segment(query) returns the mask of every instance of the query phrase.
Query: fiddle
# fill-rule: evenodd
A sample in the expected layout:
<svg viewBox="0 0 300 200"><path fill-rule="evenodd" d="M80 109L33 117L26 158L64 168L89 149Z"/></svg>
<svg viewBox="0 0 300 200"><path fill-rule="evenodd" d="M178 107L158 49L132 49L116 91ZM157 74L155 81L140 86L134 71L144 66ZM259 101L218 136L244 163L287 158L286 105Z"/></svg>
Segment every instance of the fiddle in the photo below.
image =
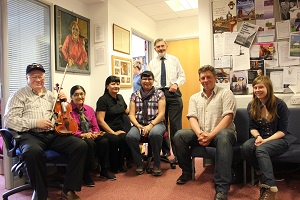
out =
<svg viewBox="0 0 300 200"><path fill-rule="evenodd" d="M72 105L67 102L63 101L59 99L59 95L61 88L57 82L56 87L53 89L57 91L57 96L55 104L53 105L52 112L50 117L50 121L55 115L55 127L54 127L57 134L64 135L71 135L76 133L78 129L78 125L75 119L71 117L70 113L72 112ZM62 86L66 73L68 65L68 63L65 68L64 74L61 85Z"/></svg>
<svg viewBox="0 0 300 200"><path fill-rule="evenodd" d="M72 107L70 103L64 101L57 98L56 102L54 106L53 113L54 113L56 117L55 124L55 132L61 135L70 135L75 134L78 129L78 125L75 119L71 117ZM55 88L53 89L55 90L59 93L60 89L59 88L59 84L57 83Z"/></svg>

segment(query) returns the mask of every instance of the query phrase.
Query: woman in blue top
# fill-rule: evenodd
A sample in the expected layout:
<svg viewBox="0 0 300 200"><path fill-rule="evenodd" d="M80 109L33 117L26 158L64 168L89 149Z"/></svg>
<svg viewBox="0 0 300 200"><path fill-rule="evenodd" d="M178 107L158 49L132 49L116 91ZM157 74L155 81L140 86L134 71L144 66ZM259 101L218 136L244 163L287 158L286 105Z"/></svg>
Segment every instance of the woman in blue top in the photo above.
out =
<svg viewBox="0 0 300 200"><path fill-rule="evenodd" d="M129 132L127 133L126 140L131 151L133 159L137 166L136 170L136 174L139 175L144 173L143 161L139 146L139 142L141 138L141 136L148 137L152 148L154 160L154 166L152 171L152 175L156 176L160 176L162 173L160 166L160 154L162 146L163 139L163 135L166 129L163 120L164 120L165 106L166 103L164 93L160 90L155 89L153 86L154 80L154 74L150 71L144 71L141 75L141 89L135 92L131 96L130 101L129 118L133 125Z"/></svg>
<svg viewBox="0 0 300 200"><path fill-rule="evenodd" d="M142 66L142 63L138 60L137 60L133 62L133 88L134 86L133 90L134 92L138 91L141 87L141 79L140 75Z"/></svg>
<svg viewBox="0 0 300 200"><path fill-rule="evenodd" d="M253 90L253 96L252 101L248 104L249 122L249 129L252 136L249 140L244 143L242 147L242 153L244 157L255 169L258 175L261 175L260 195L260 199L270 199L275 200L278 189L275 183L273 168L271 158L282 154L288 150L292 137L287 131L288 125L289 110L285 102L275 96L274 93L272 83L269 77L265 76L259 76L252 82Z"/></svg>

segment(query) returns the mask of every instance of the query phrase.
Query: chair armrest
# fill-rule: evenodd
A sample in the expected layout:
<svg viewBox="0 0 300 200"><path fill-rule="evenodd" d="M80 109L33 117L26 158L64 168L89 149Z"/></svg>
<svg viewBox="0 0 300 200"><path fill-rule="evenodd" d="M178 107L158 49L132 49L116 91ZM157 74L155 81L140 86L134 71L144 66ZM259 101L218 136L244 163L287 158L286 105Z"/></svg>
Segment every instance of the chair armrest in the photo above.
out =
<svg viewBox="0 0 300 200"><path fill-rule="evenodd" d="M5 144L5 146L7 150L7 155L10 157L16 157L17 155L16 151L19 146L19 141L21 136L15 131L11 129L0 129L0 132Z"/></svg>

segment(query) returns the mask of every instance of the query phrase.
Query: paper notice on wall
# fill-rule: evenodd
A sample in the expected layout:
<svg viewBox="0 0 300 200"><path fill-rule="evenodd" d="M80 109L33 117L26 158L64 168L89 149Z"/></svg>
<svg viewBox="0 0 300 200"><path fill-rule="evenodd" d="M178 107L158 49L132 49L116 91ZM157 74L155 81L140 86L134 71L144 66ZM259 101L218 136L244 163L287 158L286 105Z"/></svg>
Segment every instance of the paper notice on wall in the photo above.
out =
<svg viewBox="0 0 300 200"><path fill-rule="evenodd" d="M297 83L295 84L291 84L288 86L292 91L292 92L296 94L296 93L300 93L300 70L297 69Z"/></svg>
<svg viewBox="0 0 300 200"><path fill-rule="evenodd" d="M247 48L250 48L256 35L259 28L259 26L254 24L249 23L244 21L241 26L239 30L236 38L234 42L235 43L243 46Z"/></svg>
<svg viewBox="0 0 300 200"><path fill-rule="evenodd" d="M275 92L283 92L283 72L281 71L272 71L274 72L270 72L270 79L271 79L274 91Z"/></svg>

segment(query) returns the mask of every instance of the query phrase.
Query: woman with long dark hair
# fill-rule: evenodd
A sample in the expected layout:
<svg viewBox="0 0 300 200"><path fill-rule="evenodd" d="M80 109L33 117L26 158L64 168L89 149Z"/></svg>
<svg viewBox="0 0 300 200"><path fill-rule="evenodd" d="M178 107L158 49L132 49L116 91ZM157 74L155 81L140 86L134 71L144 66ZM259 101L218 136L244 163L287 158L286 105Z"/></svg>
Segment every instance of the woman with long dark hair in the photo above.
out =
<svg viewBox="0 0 300 200"><path fill-rule="evenodd" d="M111 171L115 173L122 172L126 172L126 168L124 166L124 161L125 157L129 150L125 140L126 136L126 130L125 125L123 120L124 114L128 114L128 110L127 105L124 100L121 94L118 94L120 89L120 78L116 76L110 76L106 79L105 86L105 91L103 95L98 99L96 111L97 119L100 128L106 132L104 136L109 140L110 150L110 167Z"/></svg>

